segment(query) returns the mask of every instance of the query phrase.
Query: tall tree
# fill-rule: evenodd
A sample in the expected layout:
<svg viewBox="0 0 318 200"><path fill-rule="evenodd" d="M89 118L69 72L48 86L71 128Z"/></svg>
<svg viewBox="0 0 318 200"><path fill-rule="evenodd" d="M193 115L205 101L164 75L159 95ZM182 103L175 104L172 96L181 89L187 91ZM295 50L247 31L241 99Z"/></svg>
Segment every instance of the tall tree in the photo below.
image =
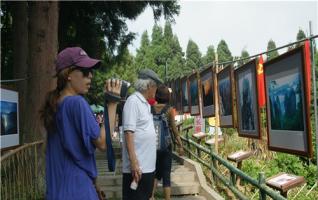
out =
<svg viewBox="0 0 318 200"><path fill-rule="evenodd" d="M177 36L175 35L174 35L171 43L170 44L171 51L170 58L168 61L167 72L168 70L168 79L173 79L179 77L183 75L183 70L185 65L184 52L183 52L181 47Z"/></svg>
<svg viewBox="0 0 318 200"><path fill-rule="evenodd" d="M244 60L239 61L238 64L239 66L244 64L245 63L249 61L246 59L243 58L245 58L249 57L249 52L248 54L247 50L243 49L245 50L242 50L241 54L240 59L244 59Z"/></svg>
<svg viewBox="0 0 318 200"><path fill-rule="evenodd" d="M152 63L153 63L151 58L149 58L150 50L150 41L148 36L148 32L146 31L144 31L142 35L141 40L140 48L138 49L137 50L135 61L135 67L138 72L141 68L152 65Z"/></svg>
<svg viewBox="0 0 318 200"><path fill-rule="evenodd" d="M307 37L306 36L303 30L299 29L299 30L297 34L296 39L298 41L303 39ZM303 44L303 42L299 43L298 42L295 46L297 47Z"/></svg>
<svg viewBox="0 0 318 200"><path fill-rule="evenodd" d="M267 60L270 60L278 56L279 55L277 50L273 50L275 51L272 51L268 53L267 54ZM267 46L267 51L269 51L273 49L276 49L276 45L274 41L271 39L270 39Z"/></svg>
<svg viewBox="0 0 318 200"><path fill-rule="evenodd" d="M218 61L220 63L228 61L232 61L233 59L233 58L226 42L224 41L226 40L221 40L218 45L217 49Z"/></svg>
<svg viewBox="0 0 318 200"><path fill-rule="evenodd" d="M164 35L162 27L157 24L156 23L153 27L152 32L152 38L150 52L150 56L153 60L153 64L150 66L161 78L165 76L165 71L167 64L168 58L168 54L167 49L165 46L164 39Z"/></svg>
<svg viewBox="0 0 318 200"><path fill-rule="evenodd" d="M204 56L202 60L203 60L203 64L207 64L215 61L215 50L213 45L209 45L207 49L206 55Z"/></svg>
<svg viewBox="0 0 318 200"><path fill-rule="evenodd" d="M28 116L24 118L25 122L24 130L24 141L29 142L41 137L40 133L42 132L42 124L39 115L40 106L43 104L46 93L55 87L52 77L55 71L54 62L57 52L58 37L57 33L58 23L58 2L28 2L29 6L29 59L29 65L28 72L29 78L27 82L27 95L26 99L27 105L24 112L26 112Z"/></svg>
<svg viewBox="0 0 318 200"><path fill-rule="evenodd" d="M175 78L181 75L182 69L183 64L184 66L184 60L183 58L184 54L181 47L179 43L178 37L175 35L173 35L172 27L170 22L166 22L165 24L164 31L164 44L163 49L165 52L167 56L167 65L165 66L167 71L167 77L165 78L170 79Z"/></svg>
<svg viewBox="0 0 318 200"><path fill-rule="evenodd" d="M187 74L192 73L193 70L196 69L200 68L202 65L201 57L201 53L199 50L198 46L194 41L190 39L188 42L186 52L186 67L184 72Z"/></svg>

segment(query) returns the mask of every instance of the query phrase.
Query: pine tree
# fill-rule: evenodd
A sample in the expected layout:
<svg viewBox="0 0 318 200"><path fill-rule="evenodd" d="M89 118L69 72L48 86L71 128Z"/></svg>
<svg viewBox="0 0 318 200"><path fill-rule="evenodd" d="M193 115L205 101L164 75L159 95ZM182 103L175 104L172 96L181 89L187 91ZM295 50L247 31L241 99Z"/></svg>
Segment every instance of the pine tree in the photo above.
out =
<svg viewBox="0 0 318 200"><path fill-rule="evenodd" d="M192 73L193 70L196 69L200 68L202 65L201 57L201 53L199 50L198 46L194 41L190 39L188 42L187 48L186 51L186 64L185 73L189 74Z"/></svg>
<svg viewBox="0 0 318 200"><path fill-rule="evenodd" d="M241 59L249 57L249 52L248 54L247 50L242 50L240 58ZM239 67L240 66L248 62L250 60L246 59L245 59L238 62Z"/></svg>
<svg viewBox="0 0 318 200"><path fill-rule="evenodd" d="M203 59L203 64L205 65L207 64L215 61L215 50L213 45L209 45L211 46L208 46L206 54L203 58L202 61Z"/></svg>
<svg viewBox="0 0 318 200"><path fill-rule="evenodd" d="M221 40L218 45L217 50L218 58L218 62L220 63L228 61L232 61L233 59L233 58L225 40Z"/></svg>
<svg viewBox="0 0 318 200"><path fill-rule="evenodd" d="M297 32L296 40L299 41L305 38L306 38L306 36L303 30L299 29L298 34ZM294 46L297 47L303 44L303 42L299 43L298 43Z"/></svg>
<svg viewBox="0 0 318 200"><path fill-rule="evenodd" d="M277 50L275 50L266 54L267 56L267 60L270 60L278 56L279 54ZM276 45L274 41L271 39L270 40L268 43L267 47L267 51L269 51L273 49L276 49Z"/></svg>

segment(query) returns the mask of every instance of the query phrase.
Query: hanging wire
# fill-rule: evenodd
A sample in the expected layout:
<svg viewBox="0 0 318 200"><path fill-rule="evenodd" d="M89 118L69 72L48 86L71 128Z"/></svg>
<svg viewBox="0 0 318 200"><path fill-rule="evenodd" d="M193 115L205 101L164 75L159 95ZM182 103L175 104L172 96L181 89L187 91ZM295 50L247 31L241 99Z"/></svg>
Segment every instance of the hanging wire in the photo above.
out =
<svg viewBox="0 0 318 200"><path fill-rule="evenodd" d="M56 75L48 72L46 73L45 73L42 75L27 76L23 78L8 79L6 80L0 80L0 83L9 83L16 82L25 81L29 79L31 79L37 77L50 77L55 78Z"/></svg>

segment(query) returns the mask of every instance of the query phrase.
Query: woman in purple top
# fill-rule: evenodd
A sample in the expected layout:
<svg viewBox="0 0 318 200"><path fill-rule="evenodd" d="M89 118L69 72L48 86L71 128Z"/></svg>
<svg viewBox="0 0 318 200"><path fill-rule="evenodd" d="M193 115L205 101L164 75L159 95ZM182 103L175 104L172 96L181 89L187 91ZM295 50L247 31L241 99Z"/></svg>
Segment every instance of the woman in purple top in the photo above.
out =
<svg viewBox="0 0 318 200"><path fill-rule="evenodd" d="M95 158L94 154L96 147L101 150L106 150L105 133L105 128L99 126L88 103L81 95L86 94L90 88L92 76L92 69L100 66L100 61L92 58L88 57L84 50L78 47L74 47L65 49L58 54L56 63L57 81L57 88L47 94L46 101L41 111L41 117L48 134L47 138L46 161L46 183L47 187L46 196L46 200L69 200L73 199L94 200L98 198L94 183L97 176L97 172ZM121 82L117 80L106 80L104 91L118 96L120 92ZM108 105L110 131L114 130L115 115L117 103L111 101Z"/></svg>

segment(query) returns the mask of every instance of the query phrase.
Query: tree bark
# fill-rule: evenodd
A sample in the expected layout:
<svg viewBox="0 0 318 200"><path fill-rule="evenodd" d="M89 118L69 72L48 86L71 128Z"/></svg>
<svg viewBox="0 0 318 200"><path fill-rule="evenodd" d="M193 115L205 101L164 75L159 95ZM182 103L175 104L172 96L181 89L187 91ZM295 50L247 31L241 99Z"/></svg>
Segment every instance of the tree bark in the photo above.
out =
<svg viewBox="0 0 318 200"><path fill-rule="evenodd" d="M28 2L12 2L12 15L13 23L12 21L13 44L13 78L27 78L27 72L28 66L27 62L28 56ZM26 112L24 112L25 108L25 104L27 85L27 79L20 81L16 83L19 96L19 109L20 119L19 121L20 133L25 133L23 122L25 117ZM22 134L20 134L20 142L23 139Z"/></svg>
<svg viewBox="0 0 318 200"><path fill-rule="evenodd" d="M43 138L44 129L41 121L39 117L39 111L44 102L46 93L55 87L55 81L53 77L55 70L54 63L57 52L58 42L58 2L29 2L29 65L28 72L29 78L27 82L27 93L25 110L26 114L24 118L25 124L23 128L24 132L23 133L24 142L29 142Z"/></svg>

